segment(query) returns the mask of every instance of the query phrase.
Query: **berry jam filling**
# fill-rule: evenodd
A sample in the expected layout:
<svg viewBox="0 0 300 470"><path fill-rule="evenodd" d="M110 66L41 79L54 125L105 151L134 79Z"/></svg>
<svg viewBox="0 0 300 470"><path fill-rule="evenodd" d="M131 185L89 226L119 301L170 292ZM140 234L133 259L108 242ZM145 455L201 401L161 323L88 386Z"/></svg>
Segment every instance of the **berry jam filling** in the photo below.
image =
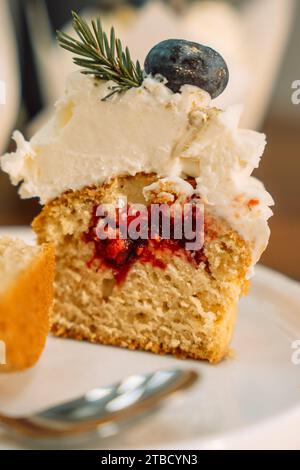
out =
<svg viewBox="0 0 300 470"><path fill-rule="evenodd" d="M128 204L125 209L115 209L116 215L113 223L108 223L106 217L106 225L102 225L103 216L97 215L98 206L94 207L90 225L88 231L83 234L83 241L94 245L93 255L87 263L89 268L96 265L97 269L106 268L112 269L116 282L121 283L125 278L132 265L137 261L144 263L149 263L158 268L162 269L166 268L168 256L173 255L183 257L195 266L204 263L209 272L207 260L203 248L204 237L206 238L207 221L204 225L203 214L199 225L198 214L195 204L190 204L190 209L188 214L182 212L180 215L172 214L169 219L169 233L167 239L163 233L163 225L162 220L163 214L162 205L158 205L162 214L157 225L151 224L153 213L149 206L143 214L139 213L131 214ZM136 227L139 231L144 220L148 232L142 236L131 238L128 229L131 223L137 222ZM202 238L201 249L186 249L187 244L193 242L193 235L201 228ZM179 224L183 225L186 216L191 216L190 233L183 229L181 238L175 235L175 231ZM126 239L122 234L126 229ZM126 214L124 219L124 210Z"/></svg>

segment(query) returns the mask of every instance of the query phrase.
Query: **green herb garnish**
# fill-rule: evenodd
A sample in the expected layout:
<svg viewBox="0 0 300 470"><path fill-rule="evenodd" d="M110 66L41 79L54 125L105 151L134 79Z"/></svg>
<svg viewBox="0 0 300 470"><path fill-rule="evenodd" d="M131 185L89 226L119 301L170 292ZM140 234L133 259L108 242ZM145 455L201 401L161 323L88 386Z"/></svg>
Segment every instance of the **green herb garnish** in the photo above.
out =
<svg viewBox="0 0 300 470"><path fill-rule="evenodd" d="M109 40L107 35L102 28L100 18L91 21L91 28L85 19L79 16L76 12L72 12L73 20L73 27L79 39L75 39L61 31L57 31L57 38L60 46L76 55L73 59L74 63L83 68L82 73L87 74L91 74L100 79L113 81L117 84L111 87L111 92L102 100L105 100L116 93L123 92L133 87L138 87L142 84L143 78L143 73L139 61L133 62L127 46L124 51L120 39L116 38L114 28L111 28Z"/></svg>

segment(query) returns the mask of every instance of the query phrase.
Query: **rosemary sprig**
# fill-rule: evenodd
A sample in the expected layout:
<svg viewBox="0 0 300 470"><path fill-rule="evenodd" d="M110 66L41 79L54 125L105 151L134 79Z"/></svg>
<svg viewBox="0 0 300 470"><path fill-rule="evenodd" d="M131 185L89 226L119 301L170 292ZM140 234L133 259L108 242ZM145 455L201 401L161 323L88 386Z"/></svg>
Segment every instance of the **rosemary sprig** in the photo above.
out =
<svg viewBox="0 0 300 470"><path fill-rule="evenodd" d="M110 37L103 31L100 18L91 21L91 28L84 18L80 17L76 12L72 11L73 21L73 27L79 38L79 40L72 37L60 31L57 31L57 38L60 46L74 54L73 61L75 64L83 68L82 73L87 74L91 74L100 79L113 81L117 84L111 87L111 92L102 99L105 100L114 94L125 91L133 87L138 87L142 84L143 78L143 73L139 61L133 62L128 48L126 47L124 52L120 39L116 38L114 28L111 28Z"/></svg>

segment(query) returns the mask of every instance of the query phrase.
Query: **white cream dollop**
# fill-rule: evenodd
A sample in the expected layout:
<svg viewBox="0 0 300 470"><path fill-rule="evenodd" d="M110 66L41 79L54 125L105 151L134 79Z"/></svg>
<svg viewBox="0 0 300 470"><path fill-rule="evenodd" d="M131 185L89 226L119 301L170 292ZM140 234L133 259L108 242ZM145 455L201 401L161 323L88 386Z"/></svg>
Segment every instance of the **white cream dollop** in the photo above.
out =
<svg viewBox="0 0 300 470"><path fill-rule="evenodd" d="M179 93L174 94L161 82L149 77L145 79L141 87L131 89L124 93L115 95L106 101L101 100L109 93L111 82L101 82L77 72L70 76L64 96L57 102L55 116L27 143L18 131L13 136L17 144L17 152L4 155L1 160L1 168L10 175L13 184L21 183L19 193L23 198L38 197L43 205L67 190L76 190L88 185L98 184L116 175L134 175L140 172L155 172L161 177L176 178L195 177L197 184L196 191L215 213L226 219L253 247L253 264L267 245L269 235L267 220L272 213L269 207L273 201L260 182L251 176L253 169L257 167L265 146L265 136L254 131L239 129L239 121L242 111L241 107L234 106L225 111L218 110L211 105L211 99L206 92L194 86L184 85Z"/></svg>

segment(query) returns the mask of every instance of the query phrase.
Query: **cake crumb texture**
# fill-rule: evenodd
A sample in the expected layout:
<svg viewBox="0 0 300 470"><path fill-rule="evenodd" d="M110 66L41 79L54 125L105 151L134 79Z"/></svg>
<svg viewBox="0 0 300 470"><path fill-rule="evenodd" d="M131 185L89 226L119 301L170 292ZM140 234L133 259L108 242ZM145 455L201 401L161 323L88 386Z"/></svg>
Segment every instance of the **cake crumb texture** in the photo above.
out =
<svg viewBox="0 0 300 470"><path fill-rule="evenodd" d="M56 252L55 296L52 317L52 330L55 335L134 349L140 349L161 354L170 353L182 358L205 359L213 363L218 362L227 355L236 317L238 299L247 289L246 273L251 263L251 248L225 221L210 216L208 208L206 214L216 235L207 239L204 246L205 261L196 266L185 258L167 252L160 254L166 265L165 270L137 260L131 267L124 281L120 284L116 282L112 269L100 267L95 262L88 268L87 263L93 256L93 243L85 243L83 236L90 226L93 208L100 203L116 203L119 198L126 196L129 203L145 203L143 188L158 180L156 174L139 174L135 176L115 177L106 184L67 192L46 205L33 224L39 243L54 243Z"/></svg>
<svg viewBox="0 0 300 470"><path fill-rule="evenodd" d="M0 299L0 340L4 342L6 353L6 365L0 365L0 372L21 370L33 366L38 360L44 348L47 335L50 328L49 312L53 302L53 288L55 265L55 254L53 245L29 246L20 240L15 240L3 237L0 241L0 268L1 276Z"/></svg>

